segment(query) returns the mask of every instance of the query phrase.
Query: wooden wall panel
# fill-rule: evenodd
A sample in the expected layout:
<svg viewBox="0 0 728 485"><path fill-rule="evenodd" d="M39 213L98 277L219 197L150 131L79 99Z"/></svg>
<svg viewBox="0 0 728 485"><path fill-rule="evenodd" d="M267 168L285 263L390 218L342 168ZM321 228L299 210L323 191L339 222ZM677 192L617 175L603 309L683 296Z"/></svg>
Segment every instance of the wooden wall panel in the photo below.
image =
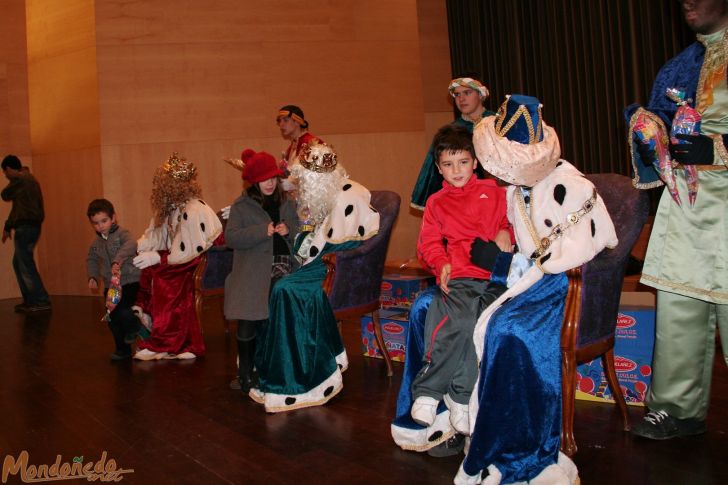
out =
<svg viewBox="0 0 728 485"><path fill-rule="evenodd" d="M312 131L334 144L352 177L373 189L391 189L401 194L404 203L390 247L390 259L412 257L420 220L408 211L409 196L432 133L451 112L442 86L449 78L449 58L441 58L447 39L446 18L435 0L313 2L303 3L293 0L252 1L218 0L202 6L194 0L139 2L116 0L27 0L30 113L35 171L42 183L49 211L40 247L41 268L50 291L57 294L87 294L83 260L93 234L84 215L87 202L102 195L115 203L121 224L140 235L151 215L149 200L153 170L175 150L198 164L205 199L216 209L228 204L241 193L240 175L221 161L224 156L237 156L245 147L267 150L277 157L285 146L274 123L277 108L287 103L303 106Z"/></svg>
<svg viewBox="0 0 728 485"><path fill-rule="evenodd" d="M311 123L311 130L319 132L358 133L423 129L420 71L417 41L388 43L383 41L323 43L305 42L305 55L287 43L198 43L98 47L98 59L102 136L104 145L223 139L276 136L278 132L273 121L279 107L286 104L300 104Z"/></svg>
<svg viewBox="0 0 728 485"><path fill-rule="evenodd" d="M86 214L87 205L92 199L103 196L100 174L98 170L100 159L98 148L75 150L34 156L34 173L40 182L44 197L46 216L38 248L40 262L39 268L45 285L50 294L88 295L85 261L88 247L94 236L94 232L89 224Z"/></svg>
<svg viewBox="0 0 728 485"><path fill-rule="evenodd" d="M446 6L443 0L418 0L417 5L419 24L419 32L422 74L424 108L426 112L447 112L452 113L452 106L450 97L447 91L448 84L451 79L451 61L450 56Z"/></svg>
<svg viewBox="0 0 728 485"><path fill-rule="evenodd" d="M312 132L335 144L351 176L374 189L385 188L396 190L403 197L403 210L393 238L390 257L402 258L412 256L420 219L407 211L409 195L427 146L422 86L425 75L422 70L422 54L417 3L375 1L301 4L294 1L277 1L260 4L220 0L212 9L199 9L196 3L186 0L172 4L171 0L153 3L102 1L96 3L97 55L102 155L102 173L105 195L114 202L126 226L140 234L151 216L148 201L153 170L175 150L198 164L205 198L216 209L230 203L241 192L240 176L220 160L226 156L237 156L243 148L265 149L277 157L285 146L273 121L279 106L296 103L304 109ZM425 16L435 46L447 41L446 23L439 10L430 8ZM448 113L451 105L440 95L440 111ZM449 67L449 59L431 63L432 68ZM434 77L449 80L449 72Z"/></svg>
<svg viewBox="0 0 728 485"><path fill-rule="evenodd" d="M0 17L0 159L11 153L19 156L25 165L32 166L28 104L25 11L25 2L21 0L3 0ZM19 297L20 293L12 270L13 244L11 240L0 246L0 299ZM0 224L4 223L10 211L11 204L0 201ZM6 186L7 180L0 174L0 188Z"/></svg>
<svg viewBox="0 0 728 485"><path fill-rule="evenodd" d="M95 17L93 0L26 0L28 51L28 84L31 138L34 162L33 169L43 189L46 216L38 249L40 263L39 268L48 291L52 294L87 294L85 263L86 250L93 235L85 214L88 203L92 198L103 195L99 138L99 120L96 66Z"/></svg>

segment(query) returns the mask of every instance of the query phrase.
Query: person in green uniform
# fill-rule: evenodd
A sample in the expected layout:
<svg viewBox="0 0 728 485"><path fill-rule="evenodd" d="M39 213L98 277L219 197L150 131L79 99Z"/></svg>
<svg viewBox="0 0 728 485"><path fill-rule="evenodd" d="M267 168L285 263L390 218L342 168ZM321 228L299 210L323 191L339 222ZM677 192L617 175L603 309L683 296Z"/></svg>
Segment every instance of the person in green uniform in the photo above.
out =
<svg viewBox="0 0 728 485"><path fill-rule="evenodd" d="M677 190L682 203L678 204L666 189L662 194L648 246L641 282L657 289L656 332L652 382L646 397L649 413L631 430L634 435L651 439L664 439L705 433L715 349L716 325L721 329L724 360L728 351L728 236L725 219L728 209L728 179L726 142L728 138L728 87L726 83L726 68L728 64L728 3L724 0L681 0L685 21L697 35L697 41L665 65L657 75L646 113L668 134L674 122L677 106L665 93L670 88L685 90L687 98L702 117L698 133L677 136L669 145ZM663 185L654 168L655 152L631 136L635 187L648 188ZM694 204L689 203L686 169L689 165L695 167L698 178L697 197ZM626 112L632 133L637 117L646 110L633 105Z"/></svg>
<svg viewBox="0 0 728 485"><path fill-rule="evenodd" d="M483 117L496 114L484 108L484 103L489 95L488 89L477 79L470 77L462 77L451 80L448 89L460 114L453 124L465 127L472 134L474 127ZM431 144L421 168L411 196L410 207L423 211L427 200L431 195L443 188L443 178L436 168L434 152L434 148ZM486 174L479 164L476 173L479 178L484 178Z"/></svg>

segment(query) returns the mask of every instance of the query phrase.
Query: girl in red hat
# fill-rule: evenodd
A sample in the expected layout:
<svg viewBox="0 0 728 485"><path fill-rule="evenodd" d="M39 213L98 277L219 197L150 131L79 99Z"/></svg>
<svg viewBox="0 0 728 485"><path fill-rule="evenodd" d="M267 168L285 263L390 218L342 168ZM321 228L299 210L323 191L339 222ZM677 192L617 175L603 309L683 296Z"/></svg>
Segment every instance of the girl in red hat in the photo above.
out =
<svg viewBox="0 0 728 485"><path fill-rule="evenodd" d="M226 319L238 320L237 339L239 365L237 378L230 384L232 388L239 389L246 394L257 384L253 369L256 336L262 326L268 323L268 296L273 281L291 271L294 260L292 256L293 237L298 224L295 202L287 199L281 185L283 174L272 155L247 149L242 154L243 169L242 177L249 185L240 197L232 203L225 231L226 245L234 250L232 272L226 277L224 311ZM270 274L270 278L260 276Z"/></svg>

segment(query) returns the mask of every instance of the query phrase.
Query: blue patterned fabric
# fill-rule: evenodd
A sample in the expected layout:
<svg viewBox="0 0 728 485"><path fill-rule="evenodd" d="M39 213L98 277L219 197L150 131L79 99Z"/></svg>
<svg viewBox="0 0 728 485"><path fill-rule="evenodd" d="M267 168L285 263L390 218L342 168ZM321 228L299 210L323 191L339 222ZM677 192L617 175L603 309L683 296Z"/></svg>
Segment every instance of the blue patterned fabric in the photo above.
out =
<svg viewBox="0 0 728 485"><path fill-rule="evenodd" d="M397 402L396 413L393 425L409 429L425 429L425 427L414 422L411 417L410 412L413 400L411 389L412 382L422 367L425 348L424 335L424 330L427 311L434 297L439 291L438 286L432 286L420 293L410 309L408 330L406 344L407 353L402 380ZM438 409L438 413L445 411L446 407L442 401Z"/></svg>
<svg viewBox="0 0 728 485"><path fill-rule="evenodd" d="M463 470L470 475L474 475L494 464L502 474L502 483L528 481L542 472L544 468L557 462L560 445L561 417L561 368L560 337L568 279L564 273L554 275L547 274L524 293L506 303L494 313L487 327L477 392L480 404L469 451L463 463Z"/></svg>

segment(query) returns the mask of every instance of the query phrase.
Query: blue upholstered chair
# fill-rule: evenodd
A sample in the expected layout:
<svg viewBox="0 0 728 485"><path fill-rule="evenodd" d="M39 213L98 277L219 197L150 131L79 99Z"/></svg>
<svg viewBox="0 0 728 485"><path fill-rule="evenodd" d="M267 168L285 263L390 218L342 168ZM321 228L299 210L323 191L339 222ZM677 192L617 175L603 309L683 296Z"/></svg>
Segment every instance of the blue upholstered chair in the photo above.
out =
<svg viewBox="0 0 728 485"><path fill-rule="evenodd" d="M577 364L590 361L601 356L603 365L610 389L621 414L625 431L629 431L629 421L626 404L617 379L614 364L614 347L616 323L623 280L630 253L647 219L649 210L649 200L646 192L635 189L628 177L616 174L595 174L586 176L596 187L604 201L613 221L619 241L617 248L605 250L590 262L568 272L569 282L561 339L563 380L562 384L563 414L561 450L571 457L577 450L573 432L574 407Z"/></svg>
<svg viewBox="0 0 728 485"><path fill-rule="evenodd" d="M391 360L383 340L379 315L379 300L386 256L393 225L399 212L401 200L399 195L390 191L372 191L371 206L380 213L380 226L378 234L353 250L330 253L323 256L324 261L327 265L327 275L322 285L329 298L335 316L338 321L348 318L358 317L371 312L378 347L385 360L388 377L393 375Z"/></svg>
<svg viewBox="0 0 728 485"><path fill-rule="evenodd" d="M233 250L225 246L212 246L209 250L204 253L194 273L195 303L195 309L201 329L203 329L202 311L203 301L206 299L224 296L224 286L226 277L232 271L233 257ZM229 322L225 318L223 313L222 318L224 323L225 333L229 333Z"/></svg>

